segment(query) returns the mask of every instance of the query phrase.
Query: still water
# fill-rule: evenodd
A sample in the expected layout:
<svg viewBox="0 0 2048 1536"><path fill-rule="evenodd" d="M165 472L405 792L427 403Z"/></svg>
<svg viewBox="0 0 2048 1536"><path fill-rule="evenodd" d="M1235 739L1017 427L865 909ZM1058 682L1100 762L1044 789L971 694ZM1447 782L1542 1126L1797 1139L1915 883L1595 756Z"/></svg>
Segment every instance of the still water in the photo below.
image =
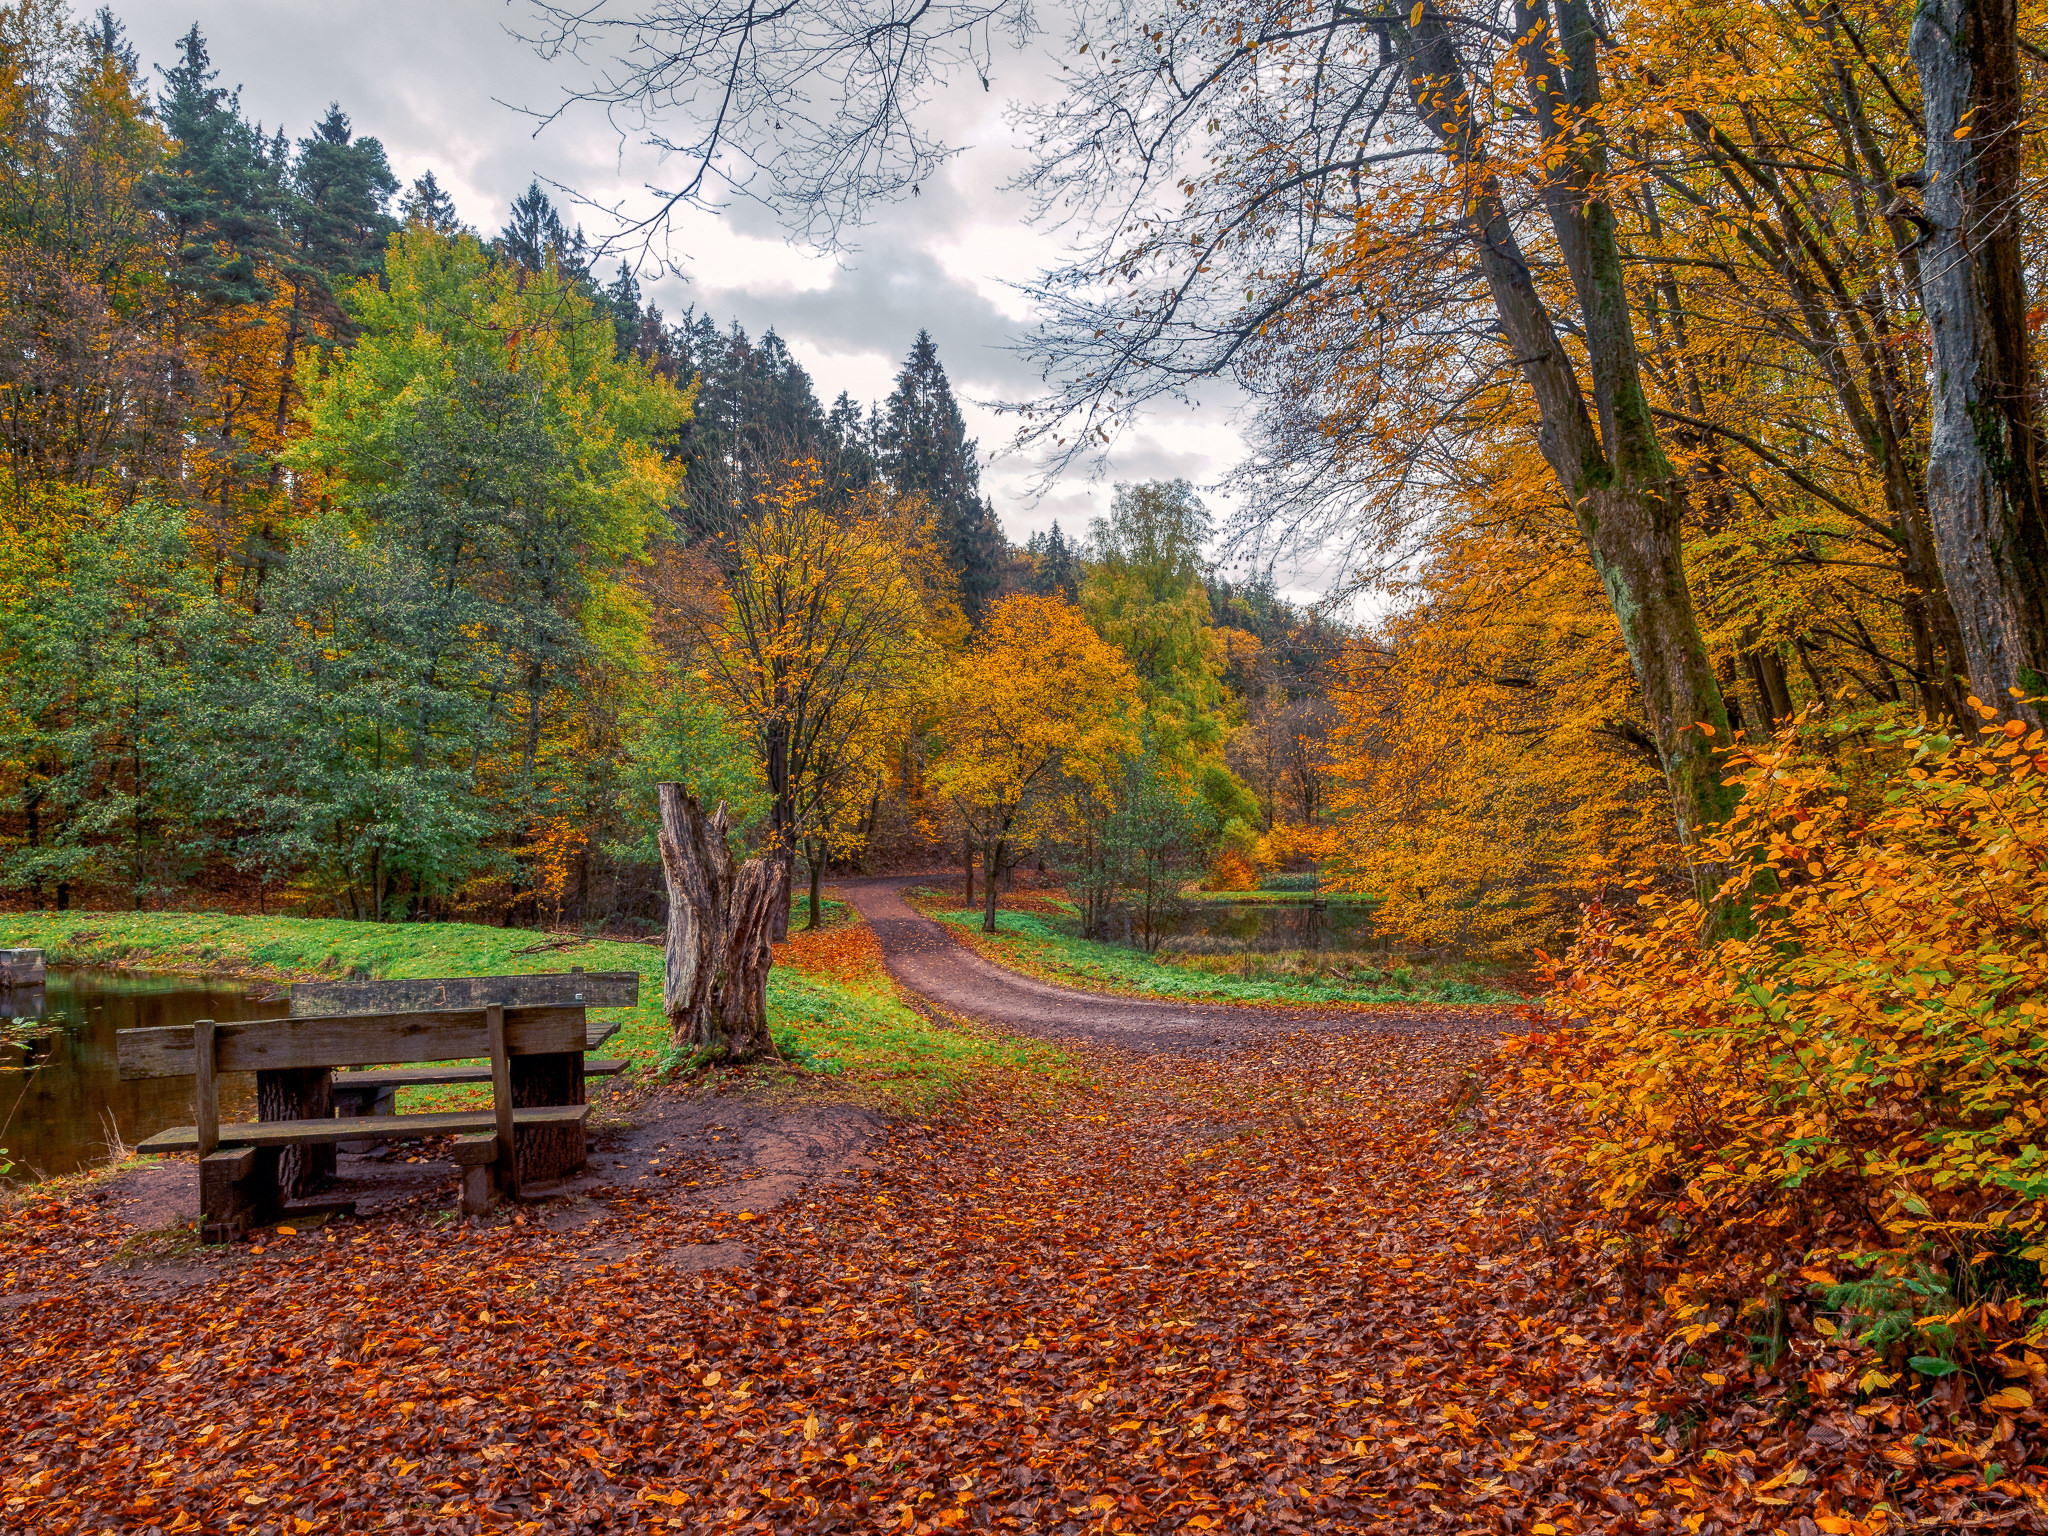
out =
<svg viewBox="0 0 2048 1536"><path fill-rule="evenodd" d="M1184 913L1169 921L1164 930L1169 934L1161 949L1194 953L1271 952L1363 949L1378 941L1368 903L1331 901L1320 911L1309 901L1288 903L1192 902Z"/></svg>
<svg viewBox="0 0 2048 1536"><path fill-rule="evenodd" d="M276 988L101 970L52 968L42 988L0 988L0 1145L16 1166L13 1177L49 1177L105 1161L112 1137L130 1145L164 1128L193 1122L193 1082L188 1077L122 1082L118 1075L116 1032L122 1029L185 1024L204 1017L222 1021L281 1015L287 1010ZM254 1082L250 1074L231 1074L220 1079L223 1119L253 1118Z"/></svg>

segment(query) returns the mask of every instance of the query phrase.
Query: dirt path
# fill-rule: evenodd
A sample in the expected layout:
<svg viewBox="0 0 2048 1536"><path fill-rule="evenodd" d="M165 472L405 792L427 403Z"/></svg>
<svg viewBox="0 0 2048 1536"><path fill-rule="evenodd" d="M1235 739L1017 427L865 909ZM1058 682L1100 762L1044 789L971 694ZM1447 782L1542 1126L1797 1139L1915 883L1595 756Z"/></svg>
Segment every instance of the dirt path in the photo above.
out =
<svg viewBox="0 0 2048 1536"><path fill-rule="evenodd" d="M1490 1015L1485 1010L1452 1010L1422 1005L1317 1011L1120 997L1053 985L998 966L954 940L940 924L917 913L903 897L906 889L933 881L931 875L840 882L835 889L873 929L892 974L907 988L948 1010L1006 1029L1048 1038L1078 1038L1115 1044L1134 1051L1209 1052L1243 1046L1253 1040L1305 1030L1358 1034L1443 1029L1452 1018L1462 1027L1485 1026Z"/></svg>

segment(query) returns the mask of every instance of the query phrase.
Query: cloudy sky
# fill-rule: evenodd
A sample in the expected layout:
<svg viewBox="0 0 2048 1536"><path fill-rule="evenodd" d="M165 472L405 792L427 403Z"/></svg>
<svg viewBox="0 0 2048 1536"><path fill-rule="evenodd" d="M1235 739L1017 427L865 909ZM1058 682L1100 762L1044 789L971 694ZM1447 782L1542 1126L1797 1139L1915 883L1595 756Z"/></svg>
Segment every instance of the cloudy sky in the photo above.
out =
<svg viewBox="0 0 2048 1536"><path fill-rule="evenodd" d="M691 303L719 318L735 317L754 335L772 326L788 341L827 403L843 388L864 401L883 398L919 327L931 330L982 449L985 485L1013 541L1058 521L1075 532L1107 506L1110 481L1184 476L1202 486L1226 472L1240 448L1222 404L1150 418L1114 449L1099 480L1078 472L1036 495L1031 461L1002 451L1014 426L978 402L1028 397L1040 381L1007 349L1029 314L1013 287L1059 258L1058 235L1030 228L1024 199L1001 189L1023 161L1001 113L1006 100L1039 92L1053 69L1052 38L1025 54L998 52L989 92L970 78L937 94L931 119L968 150L914 200L879 210L852 253L831 258L794 246L761 207L741 203L723 215L685 214L673 247L688 276L654 281L649 295L672 315ZM494 234L510 201L537 175L575 188L604 205L671 180L650 153L589 116L571 116L534 136L532 123L500 102L548 107L587 76L573 59L545 62L507 30L532 24L523 0L114 0L146 63L170 63L177 39L195 20L207 38L222 86L241 86L245 112L298 138L337 100L360 132L380 138L404 183L431 168L471 224Z"/></svg>

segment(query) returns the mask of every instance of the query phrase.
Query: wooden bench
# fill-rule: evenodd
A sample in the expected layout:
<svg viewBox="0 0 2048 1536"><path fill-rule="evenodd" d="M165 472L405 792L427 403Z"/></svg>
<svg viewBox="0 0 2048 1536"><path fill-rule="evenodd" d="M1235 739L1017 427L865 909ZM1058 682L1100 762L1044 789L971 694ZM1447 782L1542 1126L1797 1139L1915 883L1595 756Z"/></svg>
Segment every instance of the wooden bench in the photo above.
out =
<svg viewBox="0 0 2048 1536"><path fill-rule="evenodd" d="M196 1125L164 1131L139 1145L139 1152L199 1152L203 1237L226 1241L247 1222L267 1219L287 1198L308 1193L332 1169L335 1145L381 1138L455 1134L454 1158L464 1169L463 1208L480 1212L496 1188L514 1194L580 1170L585 1162L585 1076L620 1069L622 1062L585 1063L584 1053L617 1029L588 1022L584 1006L623 1006L638 1001L637 974L574 972L562 975L374 983L322 983L295 990L290 1018L119 1032L122 1079L194 1075ZM400 1085L489 1081L493 1091L489 1109L412 1115L376 1114ZM218 1119L218 1074L250 1070L257 1075L258 1121L224 1125ZM373 1112L336 1115L342 1104ZM427 1063L391 1069L391 1062Z"/></svg>
<svg viewBox="0 0 2048 1536"><path fill-rule="evenodd" d="M383 1013L421 1010L553 1005L592 1008L629 1007L638 1004L640 975L633 972L587 972L578 967L566 972L511 976L300 982L291 985L289 1008L293 1016ZM261 1119L373 1117L395 1113L395 1094L401 1087L489 1081L489 1067L414 1067L314 1075L298 1080L278 1079L258 1086ZM585 1102L587 1078L623 1071L623 1063L586 1061L584 1053L596 1051L619 1029L618 1023L589 1021L582 1053L519 1059L513 1063L513 1099L516 1107ZM586 1160L582 1129L554 1126L522 1131L518 1139L516 1181L520 1188L553 1182L581 1170ZM352 1137L333 1144L289 1150L279 1156L285 1194L308 1194L334 1172L336 1150L365 1151L381 1138L372 1128L360 1126Z"/></svg>

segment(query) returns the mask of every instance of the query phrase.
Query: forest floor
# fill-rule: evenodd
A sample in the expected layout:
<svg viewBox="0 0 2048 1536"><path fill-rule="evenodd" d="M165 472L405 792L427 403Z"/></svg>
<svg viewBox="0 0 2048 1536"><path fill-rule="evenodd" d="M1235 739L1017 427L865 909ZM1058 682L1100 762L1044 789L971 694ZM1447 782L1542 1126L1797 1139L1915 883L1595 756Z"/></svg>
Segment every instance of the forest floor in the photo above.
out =
<svg viewBox="0 0 2048 1536"><path fill-rule="evenodd" d="M847 1120L809 1178L765 1187L742 1128L829 1102L828 1074L701 1080L643 1108L690 1119L621 1156L576 1199L507 1209L472 1227L431 1201L202 1253L123 1223L106 1175L29 1189L0 1211L0 1400L12 1432L0 1458L0 1532L562 1531L1506 1531L1871 1536L1901 1530L2048 1529L2048 1495L2013 1417L1965 1402L1957 1377L1923 1400L1857 1401L1819 1336L1795 1322L1774 1368L1724 1336L1680 1344L1674 1319L1610 1268L1550 1151L1554 1111L1522 1089L1498 1019L1456 1009L1398 1022L1349 1011L1187 1048L1139 1050L1086 1033L986 1050L924 1111ZM793 944L786 959L816 986L882 992L886 949L912 953L886 913ZM983 1037L921 1004L933 1029Z"/></svg>

